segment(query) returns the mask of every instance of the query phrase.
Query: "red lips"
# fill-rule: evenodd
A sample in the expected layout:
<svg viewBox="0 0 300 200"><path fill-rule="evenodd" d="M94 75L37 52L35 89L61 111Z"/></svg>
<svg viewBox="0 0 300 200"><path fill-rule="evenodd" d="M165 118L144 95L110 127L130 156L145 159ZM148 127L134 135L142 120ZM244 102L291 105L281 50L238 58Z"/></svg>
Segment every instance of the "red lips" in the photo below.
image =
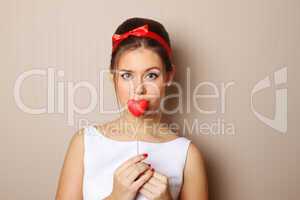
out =
<svg viewBox="0 0 300 200"><path fill-rule="evenodd" d="M144 99L139 100L129 99L127 103L129 111L135 116L137 117L141 115L146 111L144 110L147 110L149 106L149 102L148 101Z"/></svg>

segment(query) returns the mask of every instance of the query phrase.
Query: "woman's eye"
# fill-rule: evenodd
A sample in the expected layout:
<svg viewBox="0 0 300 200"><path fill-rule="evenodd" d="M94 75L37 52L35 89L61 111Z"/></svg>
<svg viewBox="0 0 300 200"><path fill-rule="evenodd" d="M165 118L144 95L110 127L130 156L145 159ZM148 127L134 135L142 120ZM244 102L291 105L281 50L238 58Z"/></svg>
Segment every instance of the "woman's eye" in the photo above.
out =
<svg viewBox="0 0 300 200"><path fill-rule="evenodd" d="M147 78L152 79L152 80L157 78L159 76L155 73L149 73L147 76Z"/></svg>
<svg viewBox="0 0 300 200"><path fill-rule="evenodd" d="M128 80L132 78L131 75L132 74L126 73L125 73L121 75L122 78L126 80Z"/></svg>

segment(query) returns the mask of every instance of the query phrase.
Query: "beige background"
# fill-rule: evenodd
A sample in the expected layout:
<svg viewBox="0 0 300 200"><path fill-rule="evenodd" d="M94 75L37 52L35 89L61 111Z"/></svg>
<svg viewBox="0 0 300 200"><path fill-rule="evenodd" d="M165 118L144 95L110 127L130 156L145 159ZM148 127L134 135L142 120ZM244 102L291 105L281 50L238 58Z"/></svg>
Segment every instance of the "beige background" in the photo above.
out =
<svg viewBox="0 0 300 200"><path fill-rule="evenodd" d="M169 0L159 1L83 1L55 0L27 1L3 0L0 3L0 13L1 35L0 39L1 69L1 122L2 126L0 147L1 157L0 199L28 199L32 200L53 199L60 170L69 139L80 126L89 123L100 123L118 116L113 114L102 114L99 109L101 102L107 110L116 106L112 85L105 79L105 91L101 90L98 76L101 69L108 69L111 47L111 36L118 24L129 17L150 17L163 23L169 32L173 45L177 70L176 80L185 88L189 79L186 75L188 66L191 71L191 88L204 81L213 82L219 89L222 83L235 82L226 92L225 113L220 112L220 99L198 99L200 107L208 110L217 109L216 114L203 114L192 108L190 113L186 111L170 116L172 120L182 125L184 121L202 120L211 125L215 119L220 119L234 126L234 134L217 134L213 131L204 134L194 131L186 136L194 142L204 154L208 172L210 199L217 200L266 200L299 199L299 150L299 134L297 123L299 124L299 86L300 27L299 0L245 0L173 1ZM273 83L273 73L287 66L288 82L278 88L288 88L288 108L287 133L282 133L266 125L255 116L250 107L250 94L255 84L269 75ZM47 72L47 68L55 68L55 109L53 113L31 114L21 109L15 100L14 89L16 82L24 72L37 69ZM78 83L86 80L98 90L97 105L92 111L85 114L75 113L71 123L66 104L63 113L57 112L57 83L65 83L65 101L67 105L68 92L67 83ZM29 107L47 107L47 76L34 76L23 81L20 89L22 101ZM254 99L255 109L262 114L270 118L274 117L275 93L276 86L272 86L256 94ZM90 93L85 87L77 90L74 100L77 105L84 108L90 104ZM203 87L197 93L201 94L211 93L211 88ZM63 77L58 76L57 70L65 72ZM184 106L189 101L184 94Z"/></svg>

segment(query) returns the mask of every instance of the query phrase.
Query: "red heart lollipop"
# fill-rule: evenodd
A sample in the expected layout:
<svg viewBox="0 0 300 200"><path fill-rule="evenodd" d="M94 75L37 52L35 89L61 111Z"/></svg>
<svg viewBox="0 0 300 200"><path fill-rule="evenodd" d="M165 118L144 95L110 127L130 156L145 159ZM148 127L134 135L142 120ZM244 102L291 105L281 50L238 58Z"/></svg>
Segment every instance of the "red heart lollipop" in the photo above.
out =
<svg viewBox="0 0 300 200"><path fill-rule="evenodd" d="M127 104L128 106L129 111L135 116L137 117L141 115L145 112L146 109L148 109L149 103L148 101L144 99L138 100L130 99Z"/></svg>

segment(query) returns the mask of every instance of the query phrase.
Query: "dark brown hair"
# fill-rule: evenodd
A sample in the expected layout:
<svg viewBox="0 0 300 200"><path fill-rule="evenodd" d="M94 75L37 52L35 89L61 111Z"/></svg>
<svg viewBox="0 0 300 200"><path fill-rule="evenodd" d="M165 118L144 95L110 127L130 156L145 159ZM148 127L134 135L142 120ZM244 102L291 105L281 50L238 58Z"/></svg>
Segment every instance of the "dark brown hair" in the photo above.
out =
<svg viewBox="0 0 300 200"><path fill-rule="evenodd" d="M110 68L111 74L115 70L118 60L122 54L124 52L128 50L133 50L140 47L144 47L153 51L157 53L160 57L164 65L166 72L171 71L172 69L172 65L171 58L169 57L167 52L159 42L155 40L150 38L144 37L129 36L129 37L120 42L116 49L112 52L111 57ZM168 33L167 32L161 23L151 19L134 17L135 18L130 18L125 21L120 25L119 25L114 34L122 34L138 27L148 24L149 30L156 33L162 37L166 41L171 49L171 45Z"/></svg>

